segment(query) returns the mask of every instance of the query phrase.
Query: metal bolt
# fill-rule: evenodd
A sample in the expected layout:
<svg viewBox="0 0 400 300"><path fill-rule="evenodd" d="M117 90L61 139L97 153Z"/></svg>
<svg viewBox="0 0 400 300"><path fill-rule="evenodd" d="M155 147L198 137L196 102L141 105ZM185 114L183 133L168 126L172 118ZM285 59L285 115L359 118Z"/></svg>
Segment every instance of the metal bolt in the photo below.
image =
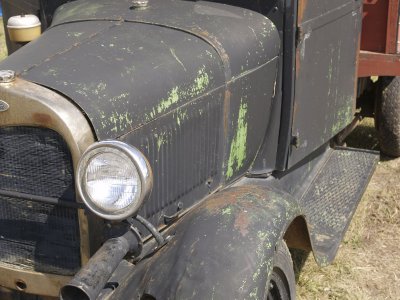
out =
<svg viewBox="0 0 400 300"><path fill-rule="evenodd" d="M177 205L177 210L180 211L183 207L184 206L183 202L178 202Z"/></svg>
<svg viewBox="0 0 400 300"><path fill-rule="evenodd" d="M11 70L0 70L0 83L8 83L14 81L16 76L15 72Z"/></svg>
<svg viewBox="0 0 400 300"><path fill-rule="evenodd" d="M132 2L133 6L130 8L144 8L148 6L149 1L147 0L133 0Z"/></svg>

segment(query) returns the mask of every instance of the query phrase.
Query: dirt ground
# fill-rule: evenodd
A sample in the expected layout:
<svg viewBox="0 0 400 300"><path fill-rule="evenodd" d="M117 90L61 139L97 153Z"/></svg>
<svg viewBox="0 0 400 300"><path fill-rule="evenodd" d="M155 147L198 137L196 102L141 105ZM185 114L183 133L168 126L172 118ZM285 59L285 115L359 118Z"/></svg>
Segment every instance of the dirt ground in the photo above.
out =
<svg viewBox="0 0 400 300"><path fill-rule="evenodd" d="M310 255L306 261L305 265L298 277L297 293L300 300L317 299L400 299L400 159L392 160L383 156L361 202L335 261L331 266L321 269L317 266ZM352 135L348 141L348 146L377 150L379 146L374 131L373 120L367 119L362 124ZM0 60L6 56L3 27L0 25Z"/></svg>
<svg viewBox="0 0 400 300"><path fill-rule="evenodd" d="M298 299L302 300L315 299L400 299L400 159L392 159L382 156L381 160L352 221L351 225L341 246L337 257L332 265L322 269L317 266L312 256L308 257L304 267L300 273L297 287ZM365 119L361 125L348 139L348 146L377 150L379 146L374 129L373 119Z"/></svg>

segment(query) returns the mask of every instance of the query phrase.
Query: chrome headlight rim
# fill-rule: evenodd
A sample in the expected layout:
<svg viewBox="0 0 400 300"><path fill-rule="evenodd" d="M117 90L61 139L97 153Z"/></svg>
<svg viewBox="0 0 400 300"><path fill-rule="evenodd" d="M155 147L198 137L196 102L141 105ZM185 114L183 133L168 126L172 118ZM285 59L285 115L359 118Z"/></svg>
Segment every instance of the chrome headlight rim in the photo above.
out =
<svg viewBox="0 0 400 300"><path fill-rule="evenodd" d="M104 219L112 221L121 221L135 215L143 204L149 197L153 186L153 174L149 163L145 156L135 147L120 141L110 140L93 143L82 155L77 167L76 186L79 195L84 204L96 215ZM114 152L116 151L125 155L135 166L140 179L141 191L140 195L137 201L127 207L114 212L107 212L94 203L84 187L87 168L91 160L99 154L107 152Z"/></svg>

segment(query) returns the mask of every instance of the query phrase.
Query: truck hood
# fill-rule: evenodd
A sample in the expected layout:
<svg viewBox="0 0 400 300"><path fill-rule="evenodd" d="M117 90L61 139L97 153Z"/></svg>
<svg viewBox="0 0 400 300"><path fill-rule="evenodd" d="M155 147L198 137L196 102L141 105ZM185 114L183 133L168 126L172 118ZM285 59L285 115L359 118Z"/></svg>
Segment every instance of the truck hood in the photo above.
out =
<svg viewBox="0 0 400 300"><path fill-rule="evenodd" d="M243 9L215 3L166 0L150 0L150 5L145 9L133 9L130 1L94 1L86 0L69 3L58 9L51 27L38 39L13 54L0 64L0 69L13 69L22 78L50 88L66 96L78 106L90 120L98 140L119 137L156 119L193 100L210 93L219 88L229 88L230 82L276 57L279 50L279 38L272 22L262 15Z"/></svg>

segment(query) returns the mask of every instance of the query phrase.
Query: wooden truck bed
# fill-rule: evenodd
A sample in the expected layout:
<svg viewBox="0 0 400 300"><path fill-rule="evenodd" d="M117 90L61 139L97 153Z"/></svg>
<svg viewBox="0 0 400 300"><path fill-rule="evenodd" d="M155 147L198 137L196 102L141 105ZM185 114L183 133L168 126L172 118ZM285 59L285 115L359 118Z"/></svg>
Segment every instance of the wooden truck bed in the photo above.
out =
<svg viewBox="0 0 400 300"><path fill-rule="evenodd" d="M359 64L358 77L379 76L400 76L400 52L398 48L399 36L399 0L364 0L363 22L359 60Z"/></svg>

